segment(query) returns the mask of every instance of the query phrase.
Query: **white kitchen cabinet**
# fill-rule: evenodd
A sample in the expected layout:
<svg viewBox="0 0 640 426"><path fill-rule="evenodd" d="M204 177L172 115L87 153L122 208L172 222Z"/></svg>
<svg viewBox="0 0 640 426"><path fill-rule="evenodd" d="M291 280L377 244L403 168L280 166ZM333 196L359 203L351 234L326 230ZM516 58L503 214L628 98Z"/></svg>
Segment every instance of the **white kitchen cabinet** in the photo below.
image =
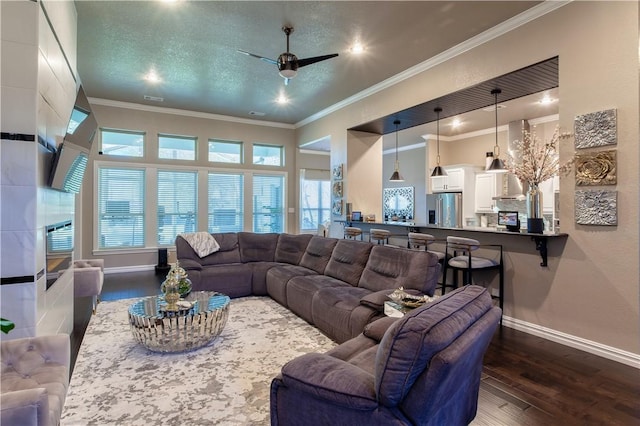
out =
<svg viewBox="0 0 640 426"><path fill-rule="evenodd" d="M432 192L471 192L475 183L473 179L475 169L470 166L447 166L442 168L447 172L447 176L438 176L430 178Z"/></svg>
<svg viewBox="0 0 640 426"><path fill-rule="evenodd" d="M554 210L554 177L541 183L539 186L542 193L543 214L553 214Z"/></svg>
<svg viewBox="0 0 640 426"><path fill-rule="evenodd" d="M475 175L475 213L493 213L496 201L492 198L501 193L503 175L496 173L479 173Z"/></svg>

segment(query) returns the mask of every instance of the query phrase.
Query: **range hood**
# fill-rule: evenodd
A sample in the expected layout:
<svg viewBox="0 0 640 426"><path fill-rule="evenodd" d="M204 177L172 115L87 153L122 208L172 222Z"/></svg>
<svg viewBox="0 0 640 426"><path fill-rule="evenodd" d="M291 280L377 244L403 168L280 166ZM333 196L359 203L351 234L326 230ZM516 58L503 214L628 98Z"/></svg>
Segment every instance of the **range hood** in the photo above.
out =
<svg viewBox="0 0 640 426"><path fill-rule="evenodd" d="M524 200L526 197L526 192L528 188L513 174L508 172L503 175L502 189L501 194L492 198L495 200ZM529 123L525 120L517 120L509 123L508 126L507 138L508 142L507 152L512 156L517 159L521 153L515 141L522 141L524 137L524 132L529 130Z"/></svg>

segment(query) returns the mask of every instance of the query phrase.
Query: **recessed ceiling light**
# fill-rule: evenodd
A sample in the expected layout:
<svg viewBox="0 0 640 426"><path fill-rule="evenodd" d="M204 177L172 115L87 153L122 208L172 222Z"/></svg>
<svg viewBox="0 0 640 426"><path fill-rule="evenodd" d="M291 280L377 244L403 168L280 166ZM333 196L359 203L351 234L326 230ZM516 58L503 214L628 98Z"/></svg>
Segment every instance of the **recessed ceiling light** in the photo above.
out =
<svg viewBox="0 0 640 426"><path fill-rule="evenodd" d="M282 92L276 100L277 103L282 104L287 104L289 101L285 94L283 93Z"/></svg>
<svg viewBox="0 0 640 426"><path fill-rule="evenodd" d="M548 105L556 101L558 99L551 98L550 96L545 94L544 97L538 102L542 105Z"/></svg>
<svg viewBox="0 0 640 426"><path fill-rule="evenodd" d="M356 54L360 54L364 53L365 49L364 45L359 42L355 42L349 50L351 53Z"/></svg>
<svg viewBox="0 0 640 426"><path fill-rule="evenodd" d="M462 123L460 119L456 117L456 118L453 119L451 125L454 129L455 128L459 127Z"/></svg>
<svg viewBox="0 0 640 426"><path fill-rule="evenodd" d="M155 83L154 84L162 82L159 76L156 72L155 70L151 69L144 77L145 80L151 83Z"/></svg>

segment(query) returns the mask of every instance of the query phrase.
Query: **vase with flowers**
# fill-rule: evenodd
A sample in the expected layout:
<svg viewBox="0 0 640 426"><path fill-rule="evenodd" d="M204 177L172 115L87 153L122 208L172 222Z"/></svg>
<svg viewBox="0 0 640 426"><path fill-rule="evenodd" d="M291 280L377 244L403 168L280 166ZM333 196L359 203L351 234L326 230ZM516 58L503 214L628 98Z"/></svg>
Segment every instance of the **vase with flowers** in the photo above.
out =
<svg viewBox="0 0 640 426"><path fill-rule="evenodd" d="M527 193L527 231L534 233L540 233L544 231L542 194L540 184L545 181L557 175L565 175L570 171L574 161L573 157L567 161L561 162L559 156L558 147L560 140L570 137L571 133L561 133L557 126L549 142L542 141L535 132L524 131L522 141L515 141L516 149L508 154L506 165L507 170L515 175L523 184L528 186Z"/></svg>

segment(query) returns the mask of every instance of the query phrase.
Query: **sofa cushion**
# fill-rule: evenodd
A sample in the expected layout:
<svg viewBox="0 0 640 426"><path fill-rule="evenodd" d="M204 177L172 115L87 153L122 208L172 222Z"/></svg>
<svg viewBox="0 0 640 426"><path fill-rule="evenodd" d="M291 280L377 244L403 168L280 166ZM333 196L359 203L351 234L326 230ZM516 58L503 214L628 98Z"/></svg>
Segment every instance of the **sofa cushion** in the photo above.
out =
<svg viewBox="0 0 640 426"><path fill-rule="evenodd" d="M433 356L447 347L470 327L476 321L492 308L491 297L484 287L469 285L458 289L421 308L416 309L397 321L388 329L379 345L376 361L376 392L381 403L391 408L404 399L418 377L428 366Z"/></svg>
<svg viewBox="0 0 640 426"><path fill-rule="evenodd" d="M309 242L313 236L312 234L288 234L284 233L279 235L276 247L274 260L277 262L286 263L294 265L298 265L302 257Z"/></svg>
<svg viewBox="0 0 640 426"><path fill-rule="evenodd" d="M372 249L357 286L376 292L386 289L392 290L401 286L407 289L415 289L432 296L436 287L439 268L437 256L427 252L377 245Z"/></svg>
<svg viewBox="0 0 640 426"><path fill-rule="evenodd" d="M286 296L286 288L288 281L292 278L299 276L312 275L316 275L316 272L303 266L289 265L285 265L279 264L268 270L266 277L266 287L268 295L277 302L286 307L288 306Z"/></svg>
<svg viewBox="0 0 640 426"><path fill-rule="evenodd" d="M344 342L356 336L362 332L366 324L370 322L373 318L383 315L376 310L367 307L360 304L360 299L370 291L362 288L349 286L341 287L323 288L318 290L313 296L312 303L312 312L313 324L338 343Z"/></svg>
<svg viewBox="0 0 640 426"><path fill-rule="evenodd" d="M327 238L319 236L313 236L309 242L305 251L300 261L299 265L312 270L319 274L323 274L331 256L334 248L338 240L334 238Z"/></svg>
<svg viewBox="0 0 640 426"><path fill-rule="evenodd" d="M198 274L197 281L192 278L192 291L218 291L232 298L248 296L252 295L252 282L253 272L251 268L244 264L240 263L235 264L215 265L211 265L197 272Z"/></svg>
<svg viewBox="0 0 640 426"><path fill-rule="evenodd" d="M279 233L264 233L264 234L248 232L238 232L238 241L240 249L240 255L242 263L264 261L274 261L276 245L277 245Z"/></svg>
<svg viewBox="0 0 640 426"><path fill-rule="evenodd" d="M240 254L238 244L238 238L237 233L214 233L212 235L220 247L218 251L204 257L200 258L186 240L179 235L176 238L175 242L177 255L182 267L186 269L198 269L210 265L214 265L236 263L241 263Z"/></svg>
<svg viewBox="0 0 640 426"><path fill-rule="evenodd" d="M370 254L373 245L367 242L350 240L340 240L336 243L324 273L326 275L345 282L353 286L357 286Z"/></svg>
<svg viewBox="0 0 640 426"><path fill-rule="evenodd" d="M320 289L328 287L336 287L347 286L348 284L336 279L323 275L309 275L305 276L300 276L292 278L288 283L286 289L286 298L289 309L296 314L313 325L312 308L312 303L313 295Z"/></svg>

